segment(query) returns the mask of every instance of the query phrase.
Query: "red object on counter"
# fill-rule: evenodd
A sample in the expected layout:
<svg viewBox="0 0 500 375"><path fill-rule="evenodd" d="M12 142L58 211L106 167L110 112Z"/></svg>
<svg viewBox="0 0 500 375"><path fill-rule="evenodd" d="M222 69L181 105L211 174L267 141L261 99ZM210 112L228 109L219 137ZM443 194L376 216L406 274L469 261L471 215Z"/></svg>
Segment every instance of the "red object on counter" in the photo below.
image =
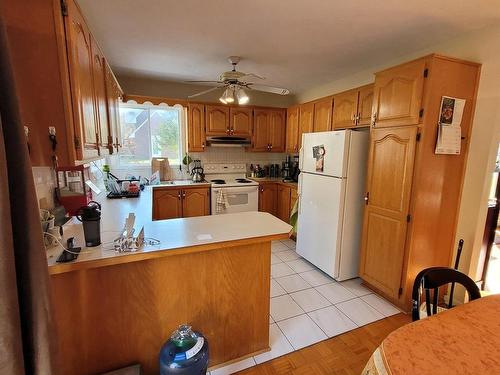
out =
<svg viewBox="0 0 500 375"><path fill-rule="evenodd" d="M56 168L57 184L57 197L61 205L64 206L69 215L75 216L80 207L85 206L92 200L92 190L87 186L86 181L90 179L89 166L85 164L77 166L59 167Z"/></svg>

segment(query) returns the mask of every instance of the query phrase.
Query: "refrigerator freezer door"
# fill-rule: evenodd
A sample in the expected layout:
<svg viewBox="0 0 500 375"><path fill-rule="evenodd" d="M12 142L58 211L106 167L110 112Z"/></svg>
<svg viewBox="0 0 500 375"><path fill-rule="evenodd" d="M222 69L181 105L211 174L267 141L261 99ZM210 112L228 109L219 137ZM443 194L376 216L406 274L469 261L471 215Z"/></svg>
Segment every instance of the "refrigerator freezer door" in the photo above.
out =
<svg viewBox="0 0 500 375"><path fill-rule="evenodd" d="M303 135L302 147L300 155L300 168L302 172L319 174L328 176L341 177L346 177L347 163L348 157L350 130L342 130L336 131L312 133L307 133ZM323 146L324 150L324 161L323 170L318 170L317 162L313 149L317 146Z"/></svg>
<svg viewBox="0 0 500 375"><path fill-rule="evenodd" d="M331 276L337 279L339 272L339 268L342 226L341 219L343 215L345 187L346 180L342 179L306 173L301 173L299 213L296 252L307 260Z"/></svg>

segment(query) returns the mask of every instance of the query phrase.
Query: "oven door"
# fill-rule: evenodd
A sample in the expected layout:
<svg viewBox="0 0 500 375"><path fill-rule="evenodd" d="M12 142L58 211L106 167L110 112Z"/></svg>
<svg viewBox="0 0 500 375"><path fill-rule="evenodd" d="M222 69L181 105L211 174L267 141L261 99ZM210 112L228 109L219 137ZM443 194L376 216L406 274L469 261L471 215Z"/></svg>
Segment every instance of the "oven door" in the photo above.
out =
<svg viewBox="0 0 500 375"><path fill-rule="evenodd" d="M231 187L219 188L211 187L211 215L231 213L254 211L258 211L258 186L247 186L243 187ZM219 212L217 212L217 197L220 190L223 190L226 195L227 203L226 209Z"/></svg>

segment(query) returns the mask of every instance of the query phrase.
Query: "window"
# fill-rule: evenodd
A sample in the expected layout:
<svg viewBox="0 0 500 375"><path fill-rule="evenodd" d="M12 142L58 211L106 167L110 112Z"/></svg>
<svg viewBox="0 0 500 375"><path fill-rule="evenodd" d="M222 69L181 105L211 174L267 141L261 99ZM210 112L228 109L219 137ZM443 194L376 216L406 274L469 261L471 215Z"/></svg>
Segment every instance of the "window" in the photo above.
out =
<svg viewBox="0 0 500 375"><path fill-rule="evenodd" d="M122 104L120 107L120 122L122 143L122 149L119 155L119 160L120 166L141 166L150 167L152 157L168 157L170 165L180 165L185 151L185 119L186 115L185 110L182 106L178 105L171 107L164 105L158 105Z"/></svg>

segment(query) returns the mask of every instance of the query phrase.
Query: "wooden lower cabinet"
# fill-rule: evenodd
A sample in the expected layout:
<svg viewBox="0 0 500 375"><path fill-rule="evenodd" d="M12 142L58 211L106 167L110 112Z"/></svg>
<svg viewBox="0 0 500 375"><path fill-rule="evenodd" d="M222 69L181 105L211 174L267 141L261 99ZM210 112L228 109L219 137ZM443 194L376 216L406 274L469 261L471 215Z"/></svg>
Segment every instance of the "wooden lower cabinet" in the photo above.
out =
<svg viewBox="0 0 500 375"><path fill-rule="evenodd" d="M284 221L288 223L289 222L291 207L291 188L280 184L278 184L277 189L277 217Z"/></svg>
<svg viewBox="0 0 500 375"><path fill-rule="evenodd" d="M269 212L280 219L288 223L290 222L290 217L291 211L297 199L297 190L296 186L279 182L261 182L259 188L259 211Z"/></svg>
<svg viewBox="0 0 500 375"><path fill-rule="evenodd" d="M191 188L189 189L184 189L182 193L182 217L190 217L210 215L210 188Z"/></svg>
<svg viewBox="0 0 500 375"><path fill-rule="evenodd" d="M204 216L210 214L210 188L206 187L187 187L183 188L173 187L167 187L163 188L153 188L153 220L161 220L185 217Z"/></svg>
<svg viewBox="0 0 500 375"><path fill-rule="evenodd" d="M277 183L259 183L259 211L271 213L271 214L276 216L277 208Z"/></svg>

